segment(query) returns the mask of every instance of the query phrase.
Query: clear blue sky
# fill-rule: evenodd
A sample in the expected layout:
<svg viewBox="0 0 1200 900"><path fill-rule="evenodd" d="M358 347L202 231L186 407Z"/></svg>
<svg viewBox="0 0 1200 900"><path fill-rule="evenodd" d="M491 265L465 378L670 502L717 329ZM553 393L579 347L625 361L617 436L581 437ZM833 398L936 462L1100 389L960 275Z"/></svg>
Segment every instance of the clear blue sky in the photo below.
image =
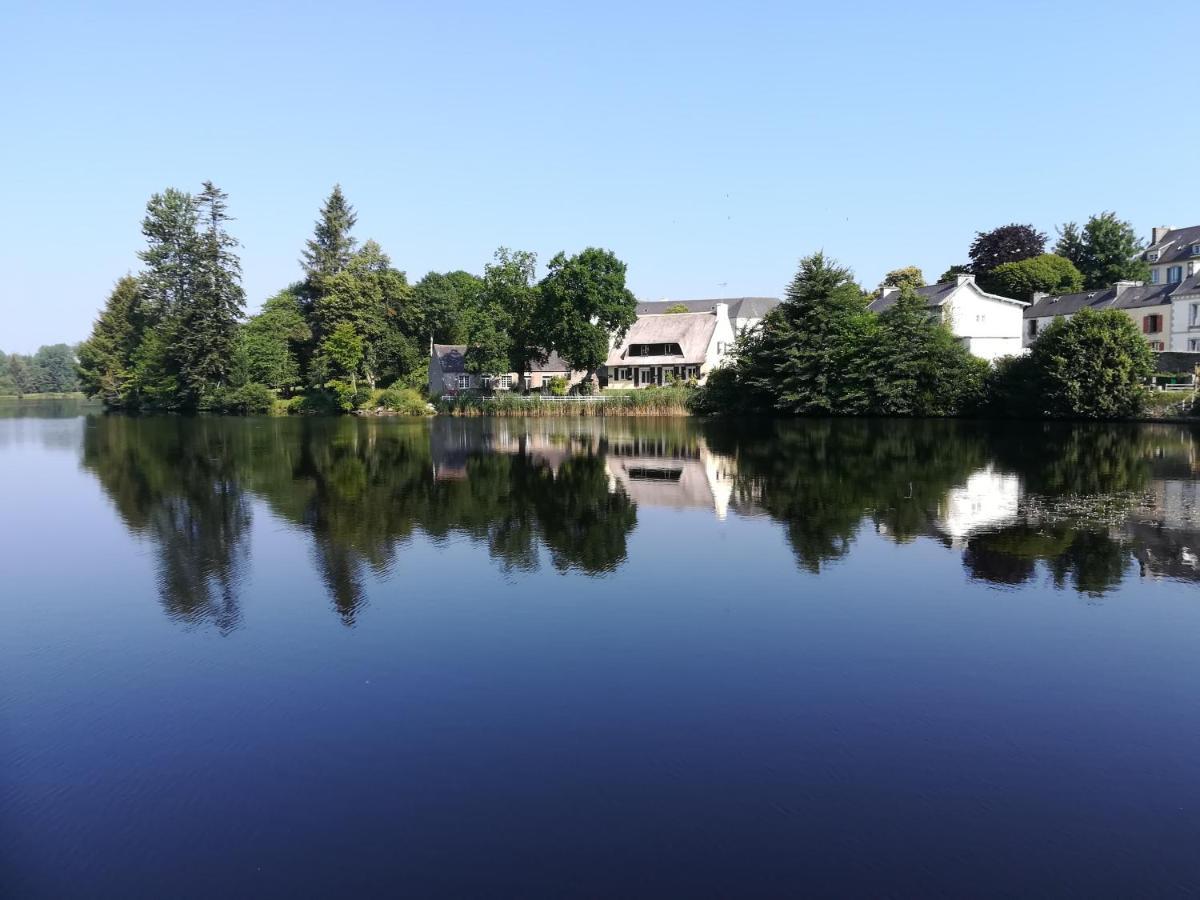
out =
<svg viewBox="0 0 1200 900"><path fill-rule="evenodd" d="M629 263L630 286L642 298L780 294L800 256L823 247L873 286L888 269L916 263L931 277L964 258L973 232L1017 220L1043 228L1112 208L1146 234L1153 224L1200 224L1193 181L1200 127L1180 78L1195 55L1178 29L1127 4L833 3L809 10L796 3L413 4L47 3L10 0L0 6L3 193L0 221L0 349L29 352L42 343L83 339L115 279L138 266L141 214L148 195L169 185L192 190L209 177L228 192L242 251L249 310L299 275L296 261L323 197L339 181L359 213L358 237L374 237L414 281L429 270L480 270L498 244L534 251L544 263L556 250L605 245Z"/></svg>

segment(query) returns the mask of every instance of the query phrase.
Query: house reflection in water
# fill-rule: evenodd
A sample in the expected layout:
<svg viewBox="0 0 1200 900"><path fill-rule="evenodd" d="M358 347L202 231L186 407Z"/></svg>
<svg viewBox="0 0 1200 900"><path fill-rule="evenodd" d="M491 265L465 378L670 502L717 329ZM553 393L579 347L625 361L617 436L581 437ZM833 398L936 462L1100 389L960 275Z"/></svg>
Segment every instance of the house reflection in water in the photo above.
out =
<svg viewBox="0 0 1200 900"><path fill-rule="evenodd" d="M534 466L548 466L554 473L570 458L582 455L602 457L612 491L622 491L638 505L679 509L705 509L714 511L718 519L725 520L733 497L736 468L733 458L711 451L702 435L685 422L678 429L644 428L636 420L582 419L566 425L560 421L536 419L438 419L433 422L431 437L433 477L438 480L466 479L470 457L493 452L521 456Z"/></svg>
<svg viewBox="0 0 1200 900"><path fill-rule="evenodd" d="M961 547L973 534L1015 522L1018 518L1022 491L1021 479L1018 475L997 471L991 463L971 474L963 484L951 488L939 506L934 524L935 530L950 541L951 546Z"/></svg>

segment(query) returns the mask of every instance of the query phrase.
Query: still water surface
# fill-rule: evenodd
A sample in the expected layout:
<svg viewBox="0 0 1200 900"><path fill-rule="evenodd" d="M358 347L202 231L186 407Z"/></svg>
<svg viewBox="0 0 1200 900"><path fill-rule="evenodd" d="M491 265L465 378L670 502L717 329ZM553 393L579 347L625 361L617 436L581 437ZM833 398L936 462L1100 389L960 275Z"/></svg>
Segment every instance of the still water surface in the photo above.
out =
<svg viewBox="0 0 1200 900"><path fill-rule="evenodd" d="M1180 426L1073 427L947 422L809 422L736 429L683 421L446 421L82 417L68 405L0 420L0 895L16 897L412 896L416 897L1195 896L1200 886L1200 435Z"/></svg>

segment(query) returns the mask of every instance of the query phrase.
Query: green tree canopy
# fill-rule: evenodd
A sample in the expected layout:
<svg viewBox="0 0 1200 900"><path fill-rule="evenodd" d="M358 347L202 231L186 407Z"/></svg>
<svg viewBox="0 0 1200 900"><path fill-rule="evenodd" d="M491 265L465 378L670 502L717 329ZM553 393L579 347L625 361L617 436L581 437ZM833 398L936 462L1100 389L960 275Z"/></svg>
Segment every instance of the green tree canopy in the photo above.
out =
<svg viewBox="0 0 1200 900"><path fill-rule="evenodd" d="M885 288L900 288L907 286L914 288L923 287L926 283L922 270L916 266L908 266L887 272L873 296L879 297Z"/></svg>
<svg viewBox="0 0 1200 900"><path fill-rule="evenodd" d="M1114 212L1104 212L1090 217L1081 231L1073 221L1059 228L1059 239L1055 247L1055 253L1069 259L1083 275L1084 289L1096 289L1106 287L1117 281L1126 280L1144 281L1149 279L1149 267L1141 257L1144 247L1131 224L1118 218Z"/></svg>
<svg viewBox="0 0 1200 900"><path fill-rule="evenodd" d="M548 326L551 345L574 370L586 371L588 380L605 361L612 341L622 339L636 320L636 299L625 283L626 265L610 251L596 248L588 248L570 258L560 251L550 262L547 275L540 284L542 315Z"/></svg>
<svg viewBox="0 0 1200 900"><path fill-rule="evenodd" d="M1076 292L1083 289L1083 276L1071 261L1055 254L1043 254L1028 259L1001 264L988 274L988 285L994 293L1028 302L1034 292L1057 294Z"/></svg>
<svg viewBox="0 0 1200 900"><path fill-rule="evenodd" d="M481 278L460 270L443 274L431 272L414 285L412 301L423 319L422 334L437 343L450 344L465 344L468 339L467 320L480 305L483 286Z"/></svg>

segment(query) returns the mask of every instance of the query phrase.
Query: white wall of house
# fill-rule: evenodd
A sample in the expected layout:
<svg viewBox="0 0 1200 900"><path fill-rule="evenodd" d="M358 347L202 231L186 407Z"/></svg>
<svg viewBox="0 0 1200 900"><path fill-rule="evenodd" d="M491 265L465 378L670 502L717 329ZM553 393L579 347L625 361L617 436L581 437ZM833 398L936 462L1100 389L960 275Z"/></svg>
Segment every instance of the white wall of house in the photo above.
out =
<svg viewBox="0 0 1200 900"><path fill-rule="evenodd" d="M1172 300L1173 313L1171 317L1169 349L1173 351L1200 351L1200 292L1183 295L1173 295Z"/></svg>
<svg viewBox="0 0 1200 900"><path fill-rule="evenodd" d="M1022 350L1023 310L1027 304L996 297L982 292L970 281L964 278L943 305L943 320L957 337L963 340L973 354L991 362L1002 356L1019 354Z"/></svg>
<svg viewBox="0 0 1200 900"><path fill-rule="evenodd" d="M718 303L714 310L717 320L711 341L706 349L704 364L701 371L701 377L707 376L708 372L722 364L728 359L732 351L736 333L728 314L728 304Z"/></svg>

